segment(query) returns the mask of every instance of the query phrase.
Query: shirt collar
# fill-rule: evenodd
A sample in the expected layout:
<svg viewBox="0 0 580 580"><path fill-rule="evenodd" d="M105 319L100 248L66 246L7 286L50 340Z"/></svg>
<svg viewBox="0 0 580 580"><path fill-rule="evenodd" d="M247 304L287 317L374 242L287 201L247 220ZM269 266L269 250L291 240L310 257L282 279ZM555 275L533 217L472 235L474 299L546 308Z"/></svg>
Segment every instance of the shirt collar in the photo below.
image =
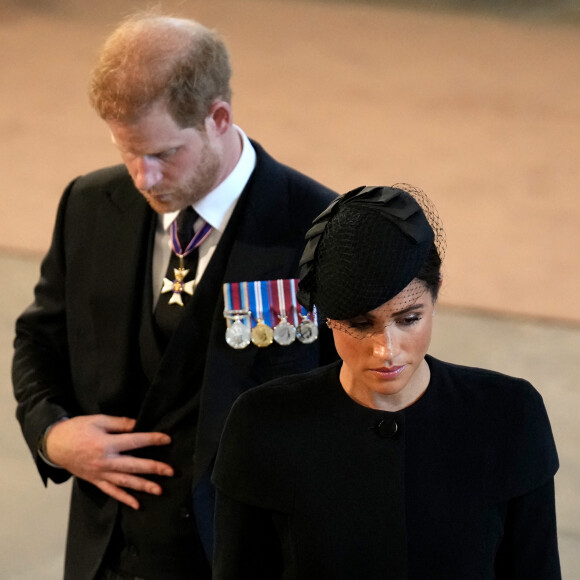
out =
<svg viewBox="0 0 580 580"><path fill-rule="evenodd" d="M200 217L221 233L223 233L236 202L244 189L254 169L256 162L256 152L247 136L239 126L233 125L238 133L242 142L242 152L237 164L228 176L214 189L192 206ZM180 211L168 213L162 214L162 221L163 229L168 230Z"/></svg>

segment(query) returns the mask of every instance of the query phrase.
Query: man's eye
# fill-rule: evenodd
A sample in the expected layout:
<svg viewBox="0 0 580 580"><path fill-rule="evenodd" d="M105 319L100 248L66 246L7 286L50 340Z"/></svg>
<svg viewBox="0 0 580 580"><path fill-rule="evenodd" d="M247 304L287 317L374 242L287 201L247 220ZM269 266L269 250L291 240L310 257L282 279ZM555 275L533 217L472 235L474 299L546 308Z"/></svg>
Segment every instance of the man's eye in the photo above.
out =
<svg viewBox="0 0 580 580"><path fill-rule="evenodd" d="M177 148L172 148L157 154L156 157L161 160L166 160L170 158L177 152Z"/></svg>

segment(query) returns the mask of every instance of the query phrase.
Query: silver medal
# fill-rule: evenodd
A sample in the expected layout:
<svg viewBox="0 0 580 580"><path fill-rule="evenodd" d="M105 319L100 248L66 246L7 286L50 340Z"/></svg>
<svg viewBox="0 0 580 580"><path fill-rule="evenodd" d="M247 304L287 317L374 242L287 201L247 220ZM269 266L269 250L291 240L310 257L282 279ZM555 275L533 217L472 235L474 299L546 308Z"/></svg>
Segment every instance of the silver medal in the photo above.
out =
<svg viewBox="0 0 580 580"><path fill-rule="evenodd" d="M226 329L225 337L227 344L234 349L245 349L251 342L251 330L237 317L232 324Z"/></svg>
<svg viewBox="0 0 580 580"><path fill-rule="evenodd" d="M301 342L305 344L310 344L317 340L318 336L318 328L316 324L306 317L305 317L298 326L296 330L296 338Z"/></svg>
<svg viewBox="0 0 580 580"><path fill-rule="evenodd" d="M295 341L296 335L296 328L291 324L283 317L278 325L274 326L274 339L279 345L286 346L291 344Z"/></svg>

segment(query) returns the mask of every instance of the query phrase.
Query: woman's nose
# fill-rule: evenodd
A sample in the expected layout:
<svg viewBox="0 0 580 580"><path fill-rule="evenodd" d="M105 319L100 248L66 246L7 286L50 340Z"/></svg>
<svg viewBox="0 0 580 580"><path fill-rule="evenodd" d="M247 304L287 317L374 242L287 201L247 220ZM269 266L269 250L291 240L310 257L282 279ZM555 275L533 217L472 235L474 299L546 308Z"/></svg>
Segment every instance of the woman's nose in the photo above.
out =
<svg viewBox="0 0 580 580"><path fill-rule="evenodd" d="M390 325L387 325L382 332L374 336L373 353L377 358L380 358L391 363L396 355L396 339L394 335L394 329L392 329Z"/></svg>

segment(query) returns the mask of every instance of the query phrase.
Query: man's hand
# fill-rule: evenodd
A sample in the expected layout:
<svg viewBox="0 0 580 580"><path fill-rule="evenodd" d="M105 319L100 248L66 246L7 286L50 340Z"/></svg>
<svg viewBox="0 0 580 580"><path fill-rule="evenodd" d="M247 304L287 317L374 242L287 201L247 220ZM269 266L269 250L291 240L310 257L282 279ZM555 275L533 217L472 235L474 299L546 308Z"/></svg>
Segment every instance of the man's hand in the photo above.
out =
<svg viewBox="0 0 580 580"><path fill-rule="evenodd" d="M134 509L140 508L138 500L122 488L126 488L156 495L163 493L160 485L136 474L154 474L164 476L172 476L174 472L170 465L158 461L125 455L121 452L152 446L168 445L172 439L166 434L158 432L148 432L134 433L135 419L105 415L89 415L76 417L59 422L50 429L46 441L46 451L49 460L64 468L74 475L95 485L103 492Z"/></svg>

